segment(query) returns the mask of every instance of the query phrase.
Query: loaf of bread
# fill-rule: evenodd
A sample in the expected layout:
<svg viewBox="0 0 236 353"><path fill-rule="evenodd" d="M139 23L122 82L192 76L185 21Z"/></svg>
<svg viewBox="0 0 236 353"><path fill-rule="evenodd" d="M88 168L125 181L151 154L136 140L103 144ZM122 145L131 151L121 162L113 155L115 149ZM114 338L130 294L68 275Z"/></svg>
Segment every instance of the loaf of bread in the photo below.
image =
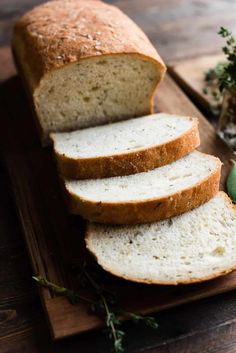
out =
<svg viewBox="0 0 236 353"><path fill-rule="evenodd" d="M141 172L149 170L171 163L176 160L193 151L200 144L197 119L188 117L160 113L147 116L128 120L91 128L83 129L66 133L52 133L51 137L53 141L55 154L59 171L64 177L75 179L98 178L127 175Z"/></svg>
<svg viewBox="0 0 236 353"><path fill-rule="evenodd" d="M81 215L88 220L101 223L118 224L132 224L152 222L163 219L172 217L188 211L206 202L218 192L219 186L221 163L219 159L212 156L195 151L173 163L154 169L150 171L127 176L98 179L76 180L65 180L65 186L69 208L72 213Z"/></svg>
<svg viewBox="0 0 236 353"><path fill-rule="evenodd" d="M196 209L174 218L156 223L131 226L110 226L95 224L88 224L86 238L87 247L95 256L99 264L106 270L117 276L133 281L146 283L163 284L193 283L217 277L236 269L236 208L225 193L220 192L213 199Z"/></svg>
<svg viewBox="0 0 236 353"><path fill-rule="evenodd" d="M15 60L19 71L33 100L34 108L43 139L47 139L49 132L68 131L149 114L152 110L154 92L157 85L163 77L165 70L165 65L146 36L137 25L117 8L97 0L54 0L41 5L28 12L16 23L12 45Z"/></svg>

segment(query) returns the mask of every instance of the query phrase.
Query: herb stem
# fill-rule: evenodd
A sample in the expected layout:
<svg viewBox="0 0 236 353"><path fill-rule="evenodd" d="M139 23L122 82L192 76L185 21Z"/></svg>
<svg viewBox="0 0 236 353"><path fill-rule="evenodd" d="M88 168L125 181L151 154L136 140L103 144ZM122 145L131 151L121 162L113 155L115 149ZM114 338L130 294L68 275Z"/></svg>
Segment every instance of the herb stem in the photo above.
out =
<svg viewBox="0 0 236 353"><path fill-rule="evenodd" d="M87 278L92 286L96 289L97 292L100 292L101 291L101 287L92 277L86 270L84 270L84 274Z"/></svg>
<svg viewBox="0 0 236 353"><path fill-rule="evenodd" d="M83 296L72 290L62 287L51 282L39 276L33 276L33 279L37 282L42 286L52 290L54 293L63 295L70 299L74 297L75 297L91 304L95 304L95 302L86 297Z"/></svg>
<svg viewBox="0 0 236 353"><path fill-rule="evenodd" d="M157 328L158 326L155 319L153 317L143 316L139 314L126 311L121 308L117 306L117 302L114 298L114 294L110 292L105 289L102 283L101 284L95 279L93 274L88 273L88 271L84 268L81 272L81 276L86 277L87 281L92 287L94 291L97 296L97 301L94 301L86 297L80 295L79 293L64 287L55 284L40 276L32 278L42 286L46 287L52 290L54 293L64 295L72 304L76 304L80 300L91 304L91 308L97 315L103 319L108 331L108 336L113 342L113 349L115 353L120 353L124 352L123 341L125 333L120 328L121 323L119 315L123 314L130 317L134 323L138 323L143 322L147 326L153 328Z"/></svg>
<svg viewBox="0 0 236 353"><path fill-rule="evenodd" d="M111 316L109 308L105 299L103 295L101 295L101 299L103 303L106 314L107 320L107 326L110 326L111 329L114 342L118 341L117 340L116 330L115 327L114 323L111 319Z"/></svg>

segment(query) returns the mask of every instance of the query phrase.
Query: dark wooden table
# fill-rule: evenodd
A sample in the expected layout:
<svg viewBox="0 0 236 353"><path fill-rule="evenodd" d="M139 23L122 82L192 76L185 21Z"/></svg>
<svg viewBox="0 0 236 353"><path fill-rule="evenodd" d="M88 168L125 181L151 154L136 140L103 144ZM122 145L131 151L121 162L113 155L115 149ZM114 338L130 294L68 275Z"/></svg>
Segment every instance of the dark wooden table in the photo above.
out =
<svg viewBox="0 0 236 353"><path fill-rule="evenodd" d="M50 352L65 353L91 353L108 352L108 346L103 334L99 331L68 339L55 343L51 341L46 321L35 286L31 279L32 272L26 251L19 222L6 171L0 159L0 337L0 353L45 353ZM230 0L114 0L110 0L122 9L136 21L144 29L167 63L173 62L189 57L218 52L222 42L216 35L219 26L223 25L232 29L236 34L236 0ZM187 305L158 314L159 330L153 331L134 326L128 323L124 324L127 335L126 342L127 352L198 353L231 353L236 352L236 291ZM3 81L15 73L10 53L9 46L13 24L20 14L42 1L38 0L0 0L0 81Z"/></svg>

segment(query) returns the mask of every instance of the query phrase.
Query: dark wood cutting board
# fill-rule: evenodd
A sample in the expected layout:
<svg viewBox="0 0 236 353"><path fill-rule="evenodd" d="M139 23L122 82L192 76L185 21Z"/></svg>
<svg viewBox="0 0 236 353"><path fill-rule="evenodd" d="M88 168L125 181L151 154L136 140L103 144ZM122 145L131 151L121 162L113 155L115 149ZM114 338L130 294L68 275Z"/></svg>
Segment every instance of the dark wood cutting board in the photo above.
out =
<svg viewBox="0 0 236 353"><path fill-rule="evenodd" d="M41 148L26 97L20 82L16 76L1 85L1 143L3 154L10 177L18 211L34 273L42 276L55 283L74 288L74 279L70 269L72 264L79 263L87 256L84 246L83 237L84 223L80 217L71 216L66 212L60 190L55 165L50 148ZM195 285L181 286L154 286L137 284L120 280L99 269L105 285L113 289L119 297L122 305L128 310L143 313L152 313L192 301L236 289L236 273L207 282ZM213 128L178 87L171 78L167 75L157 94L158 110L171 113L184 114L198 117L200 122L201 150L219 156L224 163L222 174L222 189L230 167L229 160L233 156L228 148L216 135ZM91 330L102 326L102 322L90 312L89 308L83 303L72 305L63 297L56 297L49 290L40 287L39 289L53 338L58 339Z"/></svg>
<svg viewBox="0 0 236 353"><path fill-rule="evenodd" d="M210 104L212 99L210 95L206 95L203 93L203 89L206 85L204 80L205 74L209 69L213 68L220 62L226 62L225 54L211 54L213 55L202 56L184 60L178 61L171 65L170 64L169 70L172 76L175 80L181 87L191 98L196 104L201 106L203 110L209 110Z"/></svg>

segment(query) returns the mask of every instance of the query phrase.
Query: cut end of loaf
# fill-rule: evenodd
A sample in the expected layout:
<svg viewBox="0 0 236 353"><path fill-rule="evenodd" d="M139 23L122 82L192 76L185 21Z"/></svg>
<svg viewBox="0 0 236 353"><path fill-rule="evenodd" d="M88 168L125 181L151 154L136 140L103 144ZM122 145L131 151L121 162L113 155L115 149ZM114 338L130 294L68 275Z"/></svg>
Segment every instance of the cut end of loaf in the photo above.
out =
<svg viewBox="0 0 236 353"><path fill-rule="evenodd" d="M97 224L88 224L86 239L87 248L94 254L98 262L105 270L125 279L138 282L154 284L174 284L199 282L217 277L236 269L236 208L225 193L219 192L212 200L196 209L177 217L156 223L133 226L105 226Z"/></svg>
<svg viewBox="0 0 236 353"><path fill-rule="evenodd" d="M76 63L72 63L64 66L51 72L42 79L34 94L36 109L42 128L47 136L52 131L66 131L93 126L143 115L150 113L152 97L157 84L161 78L162 74L161 67L159 68L157 62L151 61L144 57L132 54L126 54L124 55L107 55L84 59Z"/></svg>
<svg viewBox="0 0 236 353"><path fill-rule="evenodd" d="M17 21L14 32L12 45L19 71L32 98L37 117L43 133L42 140L47 140L49 132L62 131L69 131L84 127L93 126L138 116L149 114L152 106L152 97L156 86L165 73L166 68L162 60L142 30L130 19L117 8L101 1L71 0L53 0L40 5L28 12Z"/></svg>

